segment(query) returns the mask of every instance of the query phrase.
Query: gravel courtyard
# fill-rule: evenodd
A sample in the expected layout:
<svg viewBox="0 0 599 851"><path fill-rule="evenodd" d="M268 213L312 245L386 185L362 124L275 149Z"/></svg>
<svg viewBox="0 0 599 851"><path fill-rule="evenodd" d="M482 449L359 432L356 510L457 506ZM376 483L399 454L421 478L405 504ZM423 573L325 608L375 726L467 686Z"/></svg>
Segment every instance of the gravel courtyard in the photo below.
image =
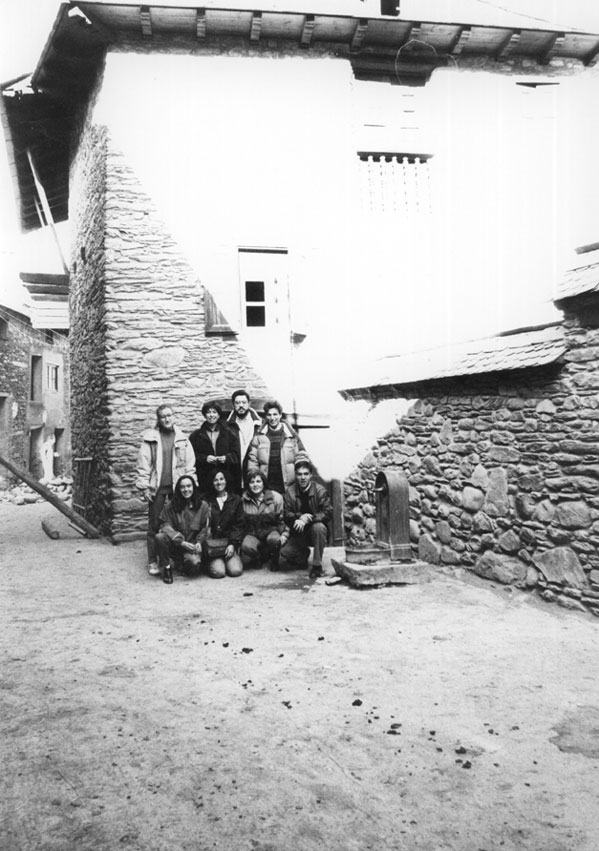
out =
<svg viewBox="0 0 599 851"><path fill-rule="evenodd" d="M599 623L590 616L545 604L527 593L440 573L428 584L365 590L308 579L305 573L248 572L238 579L176 579L171 587L146 575L143 542L117 546L82 538L48 504L19 505L0 504L0 553L3 663L2 670L0 848L4 851L85 851L109 849L216 851L349 851L415 849L465 851L596 851L599 846ZM58 517L61 539L52 541L42 531L40 520Z"/></svg>

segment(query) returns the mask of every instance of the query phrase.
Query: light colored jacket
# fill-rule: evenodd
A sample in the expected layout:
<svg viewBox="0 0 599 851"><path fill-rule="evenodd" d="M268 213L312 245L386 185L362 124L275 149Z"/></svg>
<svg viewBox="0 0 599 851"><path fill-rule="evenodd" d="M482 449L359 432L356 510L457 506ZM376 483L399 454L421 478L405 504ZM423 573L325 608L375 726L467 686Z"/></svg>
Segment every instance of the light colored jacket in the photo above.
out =
<svg viewBox="0 0 599 851"><path fill-rule="evenodd" d="M160 443L160 433L158 429L152 428L144 432L137 460L137 477L134 485L141 491L149 491L150 498L154 497L158 489L162 473L162 449ZM172 458L172 480L174 485L182 475L188 475L196 482L195 467L195 455L191 444L182 430L175 426L174 430L175 434Z"/></svg>
<svg viewBox="0 0 599 851"><path fill-rule="evenodd" d="M297 434L287 423L282 422L283 438L281 445L281 463L284 486L288 487L295 479L295 472L294 465L298 452L305 450L301 440ZM270 441L267 435L269 424L265 424L254 437L249 447L247 466L248 474L253 470L259 470L268 478L268 472L270 452Z"/></svg>

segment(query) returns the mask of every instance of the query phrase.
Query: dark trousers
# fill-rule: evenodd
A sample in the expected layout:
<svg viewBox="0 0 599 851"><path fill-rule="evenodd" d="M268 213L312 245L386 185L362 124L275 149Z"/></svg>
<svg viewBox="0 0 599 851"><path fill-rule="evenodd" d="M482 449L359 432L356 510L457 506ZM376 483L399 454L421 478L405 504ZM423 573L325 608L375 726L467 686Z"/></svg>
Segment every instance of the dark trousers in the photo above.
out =
<svg viewBox="0 0 599 851"><path fill-rule="evenodd" d="M300 533L292 531L289 540L281 550L281 559L285 561L292 566L307 567L310 547L314 548L313 559L313 567L321 567L324 548L327 544L328 536L327 526L320 522L314 522Z"/></svg>
<svg viewBox="0 0 599 851"><path fill-rule="evenodd" d="M172 488L162 488L156 494L153 500L149 501L148 510L147 545L148 563L156 562L157 556L157 550L155 540L156 535L160 528L160 517L166 500L172 497Z"/></svg>
<svg viewBox="0 0 599 851"><path fill-rule="evenodd" d="M266 561L277 555L280 547L280 533L276 530L272 530L264 540L260 540L255 536L251 534L247 534L243 539L240 552L241 558L244 566L252 566L257 563Z"/></svg>
<svg viewBox="0 0 599 851"><path fill-rule="evenodd" d="M171 541L166 534L162 532L158 532L155 537L155 542L159 564L163 568L169 564L171 559L175 561L175 566L181 569L183 573L190 574L197 574L201 571L202 555L185 551L176 543Z"/></svg>

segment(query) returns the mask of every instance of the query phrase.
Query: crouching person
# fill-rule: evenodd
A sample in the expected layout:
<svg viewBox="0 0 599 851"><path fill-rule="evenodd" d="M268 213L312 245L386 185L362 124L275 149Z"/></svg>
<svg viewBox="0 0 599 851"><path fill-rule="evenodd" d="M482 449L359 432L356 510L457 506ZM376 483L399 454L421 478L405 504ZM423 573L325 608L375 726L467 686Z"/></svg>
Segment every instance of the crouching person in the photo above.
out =
<svg viewBox="0 0 599 851"><path fill-rule="evenodd" d="M322 562L323 554L328 538L328 523L332 516L333 510L329 495L323 486L312 480L313 470L307 455L300 453L295 462L295 482L287 489L284 500L284 518L289 530L289 540L281 550L281 561L293 567L308 568L309 548L313 547L313 557L310 578L315 578L322 575Z"/></svg>
<svg viewBox="0 0 599 851"><path fill-rule="evenodd" d="M229 492L229 485L225 474L219 470L212 479L212 486L213 494L210 499L209 505L210 513L210 523L209 534L205 544L208 566L208 573L212 578L237 577L243 572L243 565L238 553L243 536L244 528L244 514L240 495Z"/></svg>
<svg viewBox="0 0 599 851"><path fill-rule="evenodd" d="M261 471L255 470L249 473L247 487L242 496L242 501L245 519L245 533L241 546L241 557L244 567L262 568L268 560L271 572L279 568L279 548L288 541L288 533L284 519L284 504L283 497L275 491L266 490L266 476Z"/></svg>
<svg viewBox="0 0 599 851"><path fill-rule="evenodd" d="M155 537L159 565L165 583L171 584L173 580L172 571L173 566L186 576L200 573L204 546L208 532L210 516L209 506L202 500L194 480L189 476L182 476L176 483L172 499L164 507L160 516L161 526Z"/></svg>

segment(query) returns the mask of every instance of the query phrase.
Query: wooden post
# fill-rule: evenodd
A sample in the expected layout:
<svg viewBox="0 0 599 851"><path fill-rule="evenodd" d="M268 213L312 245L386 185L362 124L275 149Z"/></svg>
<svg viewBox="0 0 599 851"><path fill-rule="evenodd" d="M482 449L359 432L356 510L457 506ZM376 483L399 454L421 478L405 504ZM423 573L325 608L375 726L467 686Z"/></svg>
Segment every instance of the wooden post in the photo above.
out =
<svg viewBox="0 0 599 851"><path fill-rule="evenodd" d="M71 522L85 533L90 538L97 538L101 537L100 533L95 527L56 496L46 487L39 482L25 470L17 467L0 454L0 463L16 476L24 482L67 517Z"/></svg>

